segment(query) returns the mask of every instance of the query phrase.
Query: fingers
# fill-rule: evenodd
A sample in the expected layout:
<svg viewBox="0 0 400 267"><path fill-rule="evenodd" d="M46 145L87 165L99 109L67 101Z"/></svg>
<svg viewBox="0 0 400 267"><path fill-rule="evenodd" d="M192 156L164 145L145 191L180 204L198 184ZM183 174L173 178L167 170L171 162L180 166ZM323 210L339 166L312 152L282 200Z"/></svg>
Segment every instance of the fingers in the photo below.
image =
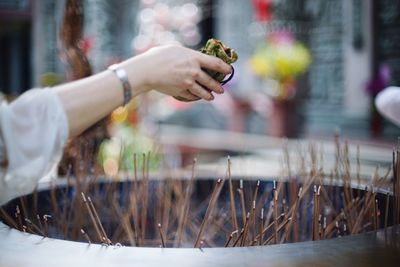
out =
<svg viewBox="0 0 400 267"><path fill-rule="evenodd" d="M214 96L208 91L198 84L196 82L192 87L187 90L192 94L197 96L205 100L210 101L214 99Z"/></svg>
<svg viewBox="0 0 400 267"><path fill-rule="evenodd" d="M177 99L183 101L192 101L199 100L200 98L200 97L193 94L188 91L183 91L178 97ZM185 99L180 99L183 98Z"/></svg>
<svg viewBox="0 0 400 267"><path fill-rule="evenodd" d="M226 63L222 60L216 57L207 55L196 51L198 59L202 68L204 68L216 71L222 73L226 75L230 73L231 69L230 65Z"/></svg>
<svg viewBox="0 0 400 267"><path fill-rule="evenodd" d="M224 91L220 83L215 80L202 70L201 70L194 72L193 77L200 85L207 89L215 92L219 94L222 94Z"/></svg>

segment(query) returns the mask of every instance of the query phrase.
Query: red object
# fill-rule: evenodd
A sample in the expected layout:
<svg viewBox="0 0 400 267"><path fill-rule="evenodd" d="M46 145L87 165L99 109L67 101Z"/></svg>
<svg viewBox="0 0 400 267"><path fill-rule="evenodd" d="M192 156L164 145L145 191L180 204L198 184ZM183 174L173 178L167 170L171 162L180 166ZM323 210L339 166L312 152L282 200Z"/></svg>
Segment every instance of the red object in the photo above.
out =
<svg viewBox="0 0 400 267"><path fill-rule="evenodd" d="M82 50L85 55L87 55L94 46L94 40L93 36L88 36L84 38L83 38L80 45Z"/></svg>
<svg viewBox="0 0 400 267"><path fill-rule="evenodd" d="M253 5L255 12L257 21L262 22L267 22L271 20L272 18L272 14L271 10L272 6L271 0L253 0Z"/></svg>

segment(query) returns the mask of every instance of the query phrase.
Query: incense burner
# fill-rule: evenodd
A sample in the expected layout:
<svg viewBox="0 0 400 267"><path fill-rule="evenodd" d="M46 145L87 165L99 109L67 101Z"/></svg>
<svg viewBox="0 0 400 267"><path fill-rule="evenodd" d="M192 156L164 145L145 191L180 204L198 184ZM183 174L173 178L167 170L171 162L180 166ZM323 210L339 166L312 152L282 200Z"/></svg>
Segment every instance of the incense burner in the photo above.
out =
<svg viewBox="0 0 400 267"><path fill-rule="evenodd" d="M160 179L159 175L150 175L145 168L129 179L125 177L111 181L105 177L60 180L55 184L42 184L36 193L14 200L1 209L2 220L13 228L0 223L0 262L2 266L68 266L72 264L80 266L138 265L143 266L205 266L263 266L267 263L272 266L379 266L396 266L400 258L400 233L396 220L396 197L381 184L382 180L378 177L371 186L364 182L358 185L348 174L346 146L339 145L338 164L337 179L324 174L316 168L311 168L305 173L279 180L258 176L244 177L231 176L233 158L228 160L226 176L219 180L196 175L196 161L190 170L166 179ZM317 165L314 148L310 147L310 166ZM44 221L44 215L51 215L48 220Z"/></svg>

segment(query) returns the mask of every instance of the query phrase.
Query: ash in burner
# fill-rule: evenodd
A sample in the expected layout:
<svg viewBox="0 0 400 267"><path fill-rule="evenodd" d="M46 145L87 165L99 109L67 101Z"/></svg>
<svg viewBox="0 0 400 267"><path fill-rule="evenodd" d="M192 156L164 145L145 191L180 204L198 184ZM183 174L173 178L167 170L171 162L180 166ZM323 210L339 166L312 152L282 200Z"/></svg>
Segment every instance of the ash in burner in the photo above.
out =
<svg viewBox="0 0 400 267"><path fill-rule="evenodd" d="M385 193L378 188L387 188L386 180L375 175L371 184L364 189L353 188L348 163L345 159L338 160L342 169L337 169L328 178L322 171L315 168L317 162L313 162L309 171L283 182L260 180L238 180L230 177L230 163L228 158L228 170L225 179L216 179L194 178L194 163L191 179L149 179L148 171L144 168L141 177L136 176L121 183L90 178L83 179L69 179L65 186L54 186L46 190L16 199L1 209L1 215L4 222L18 230L54 238L109 245L120 244L127 246L172 247L233 247L278 244L311 240L320 240L361 233L389 226L398 223L399 213L398 197L396 197L399 187L397 175L400 158L398 152L394 159L394 177L393 182L394 194Z"/></svg>

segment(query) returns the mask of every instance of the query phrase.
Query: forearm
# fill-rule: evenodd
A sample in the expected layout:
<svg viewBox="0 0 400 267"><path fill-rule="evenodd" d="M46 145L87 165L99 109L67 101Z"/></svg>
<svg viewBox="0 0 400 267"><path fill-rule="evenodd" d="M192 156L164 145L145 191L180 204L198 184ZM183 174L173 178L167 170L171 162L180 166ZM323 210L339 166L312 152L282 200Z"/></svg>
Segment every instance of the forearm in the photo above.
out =
<svg viewBox="0 0 400 267"><path fill-rule="evenodd" d="M123 103L123 91L121 82L113 72L109 70L105 70L105 71L87 78L61 85L54 88L54 89L59 96L64 107L68 119L69 127L69 136L72 137L78 135L86 129L107 115ZM144 90L138 83L134 84L133 96L143 92ZM139 76L135 78L139 80Z"/></svg>

